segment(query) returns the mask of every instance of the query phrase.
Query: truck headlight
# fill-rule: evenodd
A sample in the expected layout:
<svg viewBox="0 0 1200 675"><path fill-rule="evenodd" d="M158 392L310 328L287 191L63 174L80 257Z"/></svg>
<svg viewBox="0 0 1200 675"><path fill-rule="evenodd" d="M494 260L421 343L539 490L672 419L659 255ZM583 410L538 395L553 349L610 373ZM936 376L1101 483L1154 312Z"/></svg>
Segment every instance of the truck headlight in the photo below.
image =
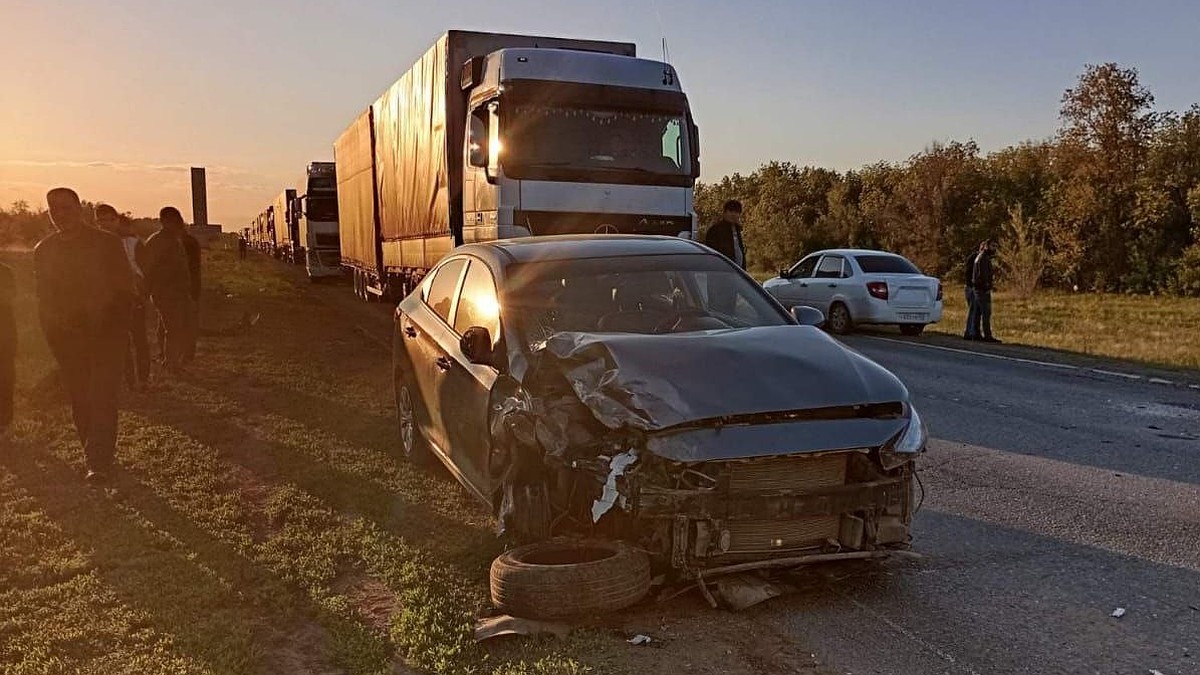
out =
<svg viewBox="0 0 1200 675"><path fill-rule="evenodd" d="M908 426L895 439L880 450L880 460L884 470L890 470L898 467L910 461L918 454L924 451L928 438L927 430L923 421L915 407L909 405L910 415Z"/></svg>

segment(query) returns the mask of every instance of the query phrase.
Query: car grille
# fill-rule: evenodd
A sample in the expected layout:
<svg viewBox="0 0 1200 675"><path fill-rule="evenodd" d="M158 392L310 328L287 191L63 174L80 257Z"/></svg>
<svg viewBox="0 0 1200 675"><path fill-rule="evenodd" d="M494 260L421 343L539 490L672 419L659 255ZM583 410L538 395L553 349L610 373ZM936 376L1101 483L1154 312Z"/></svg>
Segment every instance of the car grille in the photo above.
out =
<svg viewBox="0 0 1200 675"><path fill-rule="evenodd" d="M729 463L729 491L782 492L810 491L821 488L843 485L846 480L848 453L833 453L814 456L791 456Z"/></svg>
<svg viewBox="0 0 1200 675"><path fill-rule="evenodd" d="M819 547L829 540L837 540L839 535L840 515L827 515L785 520L763 520L727 521L725 527L729 534L729 548L727 554L734 555L756 553L775 553Z"/></svg>

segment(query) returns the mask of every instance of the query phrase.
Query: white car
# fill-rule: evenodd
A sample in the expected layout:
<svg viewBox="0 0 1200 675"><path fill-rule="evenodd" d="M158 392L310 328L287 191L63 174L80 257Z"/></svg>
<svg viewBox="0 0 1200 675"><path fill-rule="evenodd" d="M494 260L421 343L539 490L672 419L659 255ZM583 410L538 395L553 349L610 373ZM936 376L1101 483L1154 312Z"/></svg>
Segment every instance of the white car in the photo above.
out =
<svg viewBox="0 0 1200 675"><path fill-rule="evenodd" d="M825 313L827 329L838 334L848 334L855 325L897 325L903 334L913 336L920 335L926 325L939 322L943 314L942 287L939 280L922 274L918 268L902 256L882 251L854 249L837 249L812 253L764 284L764 288L786 307L805 306L816 308Z"/></svg>

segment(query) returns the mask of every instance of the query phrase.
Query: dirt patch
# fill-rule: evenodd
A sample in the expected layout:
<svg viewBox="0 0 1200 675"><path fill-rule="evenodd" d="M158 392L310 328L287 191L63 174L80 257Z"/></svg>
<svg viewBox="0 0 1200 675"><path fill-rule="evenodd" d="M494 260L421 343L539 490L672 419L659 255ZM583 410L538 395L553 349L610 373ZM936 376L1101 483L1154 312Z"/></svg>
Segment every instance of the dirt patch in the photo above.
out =
<svg viewBox="0 0 1200 675"><path fill-rule="evenodd" d="M396 595L381 581L362 572L354 571L342 575L333 584L332 589L335 593L345 596L352 606L371 627L381 632L387 632L396 606Z"/></svg>

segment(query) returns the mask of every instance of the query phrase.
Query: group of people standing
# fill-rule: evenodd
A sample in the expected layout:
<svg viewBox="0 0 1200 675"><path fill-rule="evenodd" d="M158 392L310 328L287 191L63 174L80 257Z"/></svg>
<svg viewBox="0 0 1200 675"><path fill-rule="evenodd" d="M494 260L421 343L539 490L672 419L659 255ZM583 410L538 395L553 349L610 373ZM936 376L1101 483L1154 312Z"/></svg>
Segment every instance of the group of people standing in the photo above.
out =
<svg viewBox="0 0 1200 675"><path fill-rule="evenodd" d="M123 378L133 390L149 384L152 364L146 324L152 307L158 319L159 364L167 373L178 373L194 358L198 331L198 304L201 286L200 245L187 231L181 213L171 206L160 210L160 229L143 242L135 232L131 220L106 203L95 207L95 226L88 224L78 195L69 188L56 188L47 194L48 209L55 232L43 239L34 250L37 302L42 329L60 371L62 383L70 401L75 427L85 452L88 481L102 480L113 465L117 432L117 406ZM0 292L12 287L11 271L0 271ZM11 381L9 377L8 396L7 419L11 419ZM3 292L4 299L11 299L12 293Z"/></svg>

